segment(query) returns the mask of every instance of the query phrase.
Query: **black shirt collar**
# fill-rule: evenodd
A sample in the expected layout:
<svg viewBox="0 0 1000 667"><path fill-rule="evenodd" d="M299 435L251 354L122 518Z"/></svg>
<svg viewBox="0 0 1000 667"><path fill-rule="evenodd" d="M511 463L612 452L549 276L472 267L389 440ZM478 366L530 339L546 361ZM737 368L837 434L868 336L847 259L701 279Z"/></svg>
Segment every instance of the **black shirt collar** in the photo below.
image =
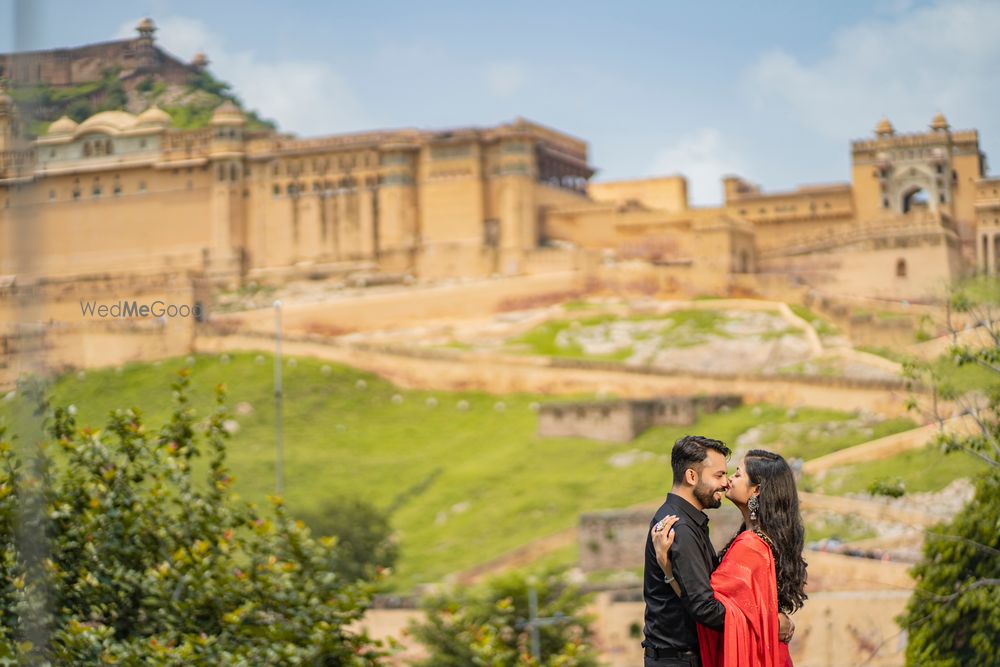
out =
<svg viewBox="0 0 1000 667"><path fill-rule="evenodd" d="M667 495L667 500L680 511L697 525L704 526L709 522L709 517L702 511L697 509L688 501L682 497L671 492Z"/></svg>

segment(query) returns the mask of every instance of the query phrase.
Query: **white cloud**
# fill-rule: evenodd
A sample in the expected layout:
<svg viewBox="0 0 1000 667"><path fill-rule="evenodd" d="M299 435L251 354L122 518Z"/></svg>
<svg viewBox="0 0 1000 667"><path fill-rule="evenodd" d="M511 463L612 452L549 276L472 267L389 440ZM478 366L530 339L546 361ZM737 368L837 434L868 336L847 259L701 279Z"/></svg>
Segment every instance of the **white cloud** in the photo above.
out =
<svg viewBox="0 0 1000 667"><path fill-rule="evenodd" d="M898 4L889 17L860 23L835 34L828 56L809 64L779 49L766 54L750 67L743 79L753 103L783 122L796 122L834 138L868 134L882 115L887 115L899 131L923 131L935 112L941 111L961 127L987 123L1000 100L996 84L997 66L1000 62L1000 42L995 35L1000 24L1000 4L965 0L907 10L907 3Z"/></svg>
<svg viewBox="0 0 1000 667"><path fill-rule="evenodd" d="M484 76L489 90L494 97L502 99L510 98L521 89L528 78L526 68L519 63L507 62L495 62L487 65Z"/></svg>
<svg viewBox="0 0 1000 667"><path fill-rule="evenodd" d="M655 156L650 172L655 175L662 175L678 173L682 174L687 178L689 199L692 204L701 205L719 204L722 200L722 190L721 179L723 175L744 173L744 162L737 152L726 146L721 132L714 128L700 128L681 140L676 144L661 151Z"/></svg>
<svg viewBox="0 0 1000 667"><path fill-rule="evenodd" d="M378 125L378 120L367 113L344 77L325 62L298 60L261 61L252 51L232 51L226 47L225 40L213 32L200 20L181 16L168 16L157 20L157 42L162 48L187 62L199 51L204 52L210 60L209 69L217 78L231 84L233 90L244 102L247 108L257 110L262 117L275 119L281 130L306 135L362 130ZM130 38L135 36L136 20L122 24L115 38Z"/></svg>

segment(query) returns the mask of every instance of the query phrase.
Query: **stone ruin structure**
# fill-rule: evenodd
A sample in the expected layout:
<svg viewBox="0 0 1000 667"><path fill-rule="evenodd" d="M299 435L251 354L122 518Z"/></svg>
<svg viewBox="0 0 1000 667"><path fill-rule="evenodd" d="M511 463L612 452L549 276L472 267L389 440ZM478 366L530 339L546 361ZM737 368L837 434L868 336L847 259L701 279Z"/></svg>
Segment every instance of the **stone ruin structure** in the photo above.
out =
<svg viewBox="0 0 1000 667"><path fill-rule="evenodd" d="M693 424L698 414L712 413L724 408L739 407L743 399L735 394L691 397L666 397L644 400L614 400L591 402L550 403L540 406L538 434L544 437L580 437L610 442L629 442L650 428L663 425L686 425Z"/></svg>

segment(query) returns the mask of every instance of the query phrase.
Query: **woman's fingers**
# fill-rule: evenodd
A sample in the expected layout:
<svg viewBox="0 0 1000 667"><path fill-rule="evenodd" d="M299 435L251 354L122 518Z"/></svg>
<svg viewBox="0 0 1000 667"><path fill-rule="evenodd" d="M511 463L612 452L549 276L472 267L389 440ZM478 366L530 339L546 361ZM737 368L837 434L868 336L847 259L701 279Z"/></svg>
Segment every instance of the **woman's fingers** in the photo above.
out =
<svg viewBox="0 0 1000 667"><path fill-rule="evenodd" d="M672 545L674 541L675 535L673 528L674 524L678 521L678 517L673 515L669 515L656 524L652 530L652 535L654 546L658 551L667 551Z"/></svg>
<svg viewBox="0 0 1000 667"><path fill-rule="evenodd" d="M678 521L678 517L675 515L668 515L659 521L653 528L654 532L669 532L672 528L674 524Z"/></svg>

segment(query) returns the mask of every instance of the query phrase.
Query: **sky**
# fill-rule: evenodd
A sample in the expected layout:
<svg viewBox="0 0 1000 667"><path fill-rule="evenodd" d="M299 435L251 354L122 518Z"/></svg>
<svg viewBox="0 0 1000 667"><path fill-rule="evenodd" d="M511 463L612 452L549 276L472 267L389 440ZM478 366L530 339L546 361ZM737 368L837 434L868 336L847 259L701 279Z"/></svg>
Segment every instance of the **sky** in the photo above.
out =
<svg viewBox="0 0 1000 667"><path fill-rule="evenodd" d="M885 0L827 2L533 1L396 2L143 0L117 1L0 0L0 50L55 48L133 37L138 20L147 15L158 25L157 44L185 61L203 50L215 76L230 83L246 105L300 137L397 127L435 128L494 125L521 116L586 140L597 181L677 174L686 175L693 204L709 205L721 201L721 175L737 174L774 192L808 184L849 181L850 140L868 137L884 114L900 132L923 132L936 112L943 112L955 129L979 129L982 150L1000 159L1000 2ZM17 21L16 4L30 7Z"/></svg>

